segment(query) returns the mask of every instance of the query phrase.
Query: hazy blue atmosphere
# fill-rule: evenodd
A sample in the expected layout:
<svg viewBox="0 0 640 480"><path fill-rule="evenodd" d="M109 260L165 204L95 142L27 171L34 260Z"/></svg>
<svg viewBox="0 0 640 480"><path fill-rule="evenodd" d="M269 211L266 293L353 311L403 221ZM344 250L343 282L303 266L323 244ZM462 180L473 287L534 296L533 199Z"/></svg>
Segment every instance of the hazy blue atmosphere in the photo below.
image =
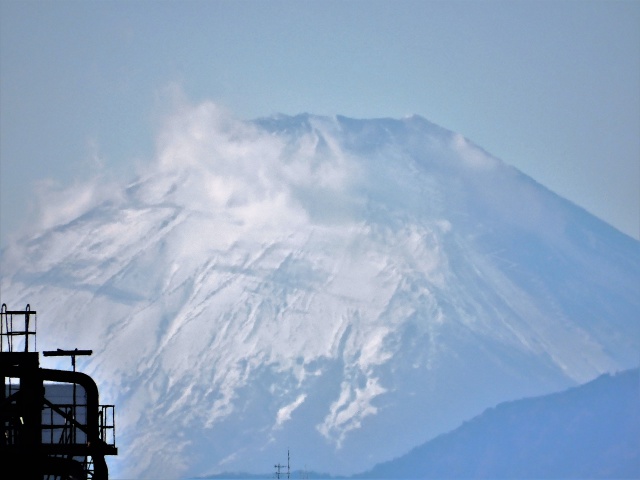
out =
<svg viewBox="0 0 640 480"><path fill-rule="evenodd" d="M459 133L636 239L640 233L640 1L310 1L54 2L1 0L0 54L0 237L3 245L28 214L37 191L72 184L94 174L125 172L153 155L160 120L178 91L192 102L211 100L244 119L281 113L341 114L355 118L401 117L415 113Z"/></svg>
<svg viewBox="0 0 640 480"><path fill-rule="evenodd" d="M423 453L445 460L442 468L455 477L451 464L471 467L462 477L507 478L625 478L640 465L638 390L640 283L640 1L310 1L0 1L0 298L10 309L30 305L39 314L37 349L92 348L80 369L96 380L102 403L117 405L117 455L109 459L109 475L122 479L173 479L246 472L263 476L292 449L295 468L341 476L404 469L406 479L424 474ZM17 430L25 428L18 407L11 418ZM499 460L487 474L492 454ZM442 450L461 455L443 459Z"/></svg>

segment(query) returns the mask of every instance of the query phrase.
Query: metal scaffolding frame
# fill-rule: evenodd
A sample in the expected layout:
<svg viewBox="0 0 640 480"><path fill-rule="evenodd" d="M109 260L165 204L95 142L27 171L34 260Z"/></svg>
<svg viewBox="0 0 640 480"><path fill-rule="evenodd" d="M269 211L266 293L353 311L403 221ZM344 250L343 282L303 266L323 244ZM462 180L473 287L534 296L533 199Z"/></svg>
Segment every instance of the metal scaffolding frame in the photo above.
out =
<svg viewBox="0 0 640 480"><path fill-rule="evenodd" d="M115 405L100 405L97 385L91 377L76 370L76 355L92 355L90 350L59 350L43 352L43 356L70 356L72 363L73 371L41 368L36 339L37 320L36 312L31 310L28 304L24 310L9 311L4 303L0 311L0 373L5 383L0 392L0 475L4 478L17 472L22 480L66 480L79 479L108 480L108 470L104 456L117 454L115 443Z"/></svg>

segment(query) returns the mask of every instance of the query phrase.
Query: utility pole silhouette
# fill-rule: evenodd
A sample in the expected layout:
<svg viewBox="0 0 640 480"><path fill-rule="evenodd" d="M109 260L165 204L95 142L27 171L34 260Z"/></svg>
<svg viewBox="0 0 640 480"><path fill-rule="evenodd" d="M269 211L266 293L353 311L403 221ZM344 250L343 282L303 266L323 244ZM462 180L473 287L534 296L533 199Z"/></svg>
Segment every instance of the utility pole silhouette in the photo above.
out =
<svg viewBox="0 0 640 480"><path fill-rule="evenodd" d="M275 466L274 464L275 472L275 478L277 479L281 479L284 474L283 475L282 469L286 466L279 463L278 462ZM290 453L288 448L287 455L287 462L286 479L290 479L291 472L290 467Z"/></svg>

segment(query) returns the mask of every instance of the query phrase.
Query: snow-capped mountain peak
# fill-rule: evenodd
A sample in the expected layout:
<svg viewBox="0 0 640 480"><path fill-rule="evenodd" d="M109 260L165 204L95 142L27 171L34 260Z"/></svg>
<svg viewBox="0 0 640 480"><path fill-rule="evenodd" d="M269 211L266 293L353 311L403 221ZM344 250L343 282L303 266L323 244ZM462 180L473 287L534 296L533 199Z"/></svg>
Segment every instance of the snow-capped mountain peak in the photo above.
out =
<svg viewBox="0 0 640 480"><path fill-rule="evenodd" d="M635 366L640 345L640 245L552 193L464 138L420 118L360 120L340 117L278 115L249 122L234 119L209 102L182 109L168 120L158 139L156 157L125 182L100 180L50 196L41 208L39 226L2 253L2 301L13 306L29 303L39 311L39 346L94 348L88 368L102 383L101 392L117 405L120 455L111 467L122 476L193 476L225 470L265 472L289 445L309 469L351 474L401 454L500 401L553 391L607 372Z"/></svg>

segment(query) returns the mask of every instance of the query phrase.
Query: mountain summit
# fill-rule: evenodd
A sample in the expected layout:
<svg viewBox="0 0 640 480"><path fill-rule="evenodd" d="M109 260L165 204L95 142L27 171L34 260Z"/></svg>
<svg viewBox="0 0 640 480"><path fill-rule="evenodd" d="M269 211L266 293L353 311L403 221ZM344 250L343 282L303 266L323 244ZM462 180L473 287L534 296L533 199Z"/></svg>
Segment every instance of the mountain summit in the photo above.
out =
<svg viewBox="0 0 640 480"><path fill-rule="evenodd" d="M235 120L211 103L184 107L167 120L158 139L156 158L141 167L133 181L97 179L44 196L35 228L2 252L2 301L12 307L29 303L38 313L38 344L95 350L82 370L105 380L99 388L115 401L120 455L110 469L123 477L194 476L226 471L266 472L290 448L294 466L338 474L356 473L400 455L499 402L556 391L591 380L601 374L638 366L640 343L640 245L463 138L419 117L365 120L307 115L277 116L251 121Z"/></svg>

